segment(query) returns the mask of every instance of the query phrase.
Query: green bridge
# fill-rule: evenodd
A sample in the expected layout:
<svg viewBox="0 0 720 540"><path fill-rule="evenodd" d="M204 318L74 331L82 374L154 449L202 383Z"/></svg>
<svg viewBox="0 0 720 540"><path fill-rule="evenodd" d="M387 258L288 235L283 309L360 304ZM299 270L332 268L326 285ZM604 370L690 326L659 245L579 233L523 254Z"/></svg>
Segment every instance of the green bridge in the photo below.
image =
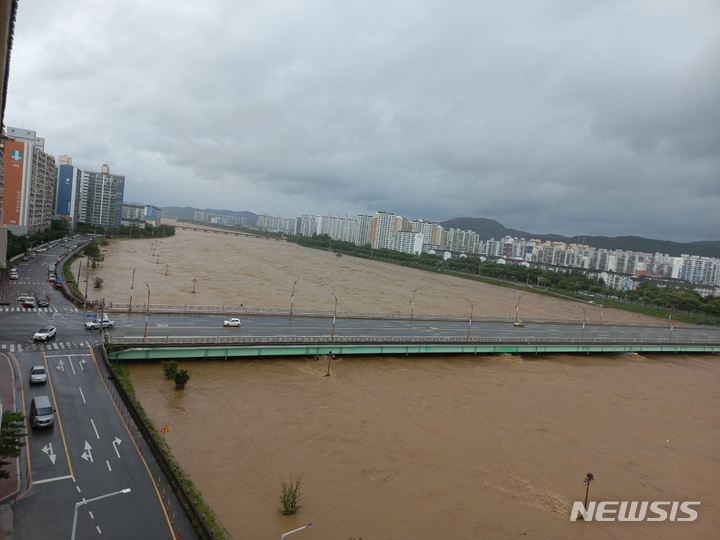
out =
<svg viewBox="0 0 720 540"><path fill-rule="evenodd" d="M393 355L398 356L451 354L455 355L482 354L587 354L604 353L608 354L643 353L715 354L720 353L720 342L713 343L694 341L620 340L562 340L542 338L531 338L520 341L514 338L500 339L415 338L397 337L345 337L332 339L325 337L210 337L178 337L144 338L108 337L105 342L108 358L112 361L157 361L169 359L217 359L302 356L309 357L333 354L337 356L372 355Z"/></svg>

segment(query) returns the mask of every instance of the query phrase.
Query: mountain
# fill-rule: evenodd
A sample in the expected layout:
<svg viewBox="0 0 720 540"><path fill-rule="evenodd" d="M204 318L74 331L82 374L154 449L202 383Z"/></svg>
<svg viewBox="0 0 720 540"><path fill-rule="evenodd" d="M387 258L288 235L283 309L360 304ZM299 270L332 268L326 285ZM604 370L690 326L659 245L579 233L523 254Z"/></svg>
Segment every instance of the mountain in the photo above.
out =
<svg viewBox="0 0 720 540"><path fill-rule="evenodd" d="M257 221L257 214L245 211L237 212L239 211L212 209L199 209L192 207L162 207L163 217L190 220L194 219L194 213L197 211L201 211L206 213L238 217L247 218L249 224L254 225Z"/></svg>
<svg viewBox="0 0 720 540"><path fill-rule="evenodd" d="M496 221L484 218L472 218L460 217L440 223L443 227L474 231L484 240L494 239L499 240L505 236L548 241L558 241L566 243L581 243L595 248L638 252L651 254L658 253L667 254L671 256L679 256L683 254L710 257L720 259L720 241L704 241L684 243L662 240L657 240L634 236L607 237L603 236L580 236L568 237L551 234L537 234L508 228Z"/></svg>

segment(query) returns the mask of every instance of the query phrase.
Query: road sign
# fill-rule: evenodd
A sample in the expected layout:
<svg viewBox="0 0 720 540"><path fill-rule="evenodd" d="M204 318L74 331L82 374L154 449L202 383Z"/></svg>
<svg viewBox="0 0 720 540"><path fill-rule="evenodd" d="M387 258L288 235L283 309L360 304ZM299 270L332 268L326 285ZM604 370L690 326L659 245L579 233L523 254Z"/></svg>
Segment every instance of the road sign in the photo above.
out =
<svg viewBox="0 0 720 540"><path fill-rule="evenodd" d="M163 425L162 429L161 427L161 432L164 433L170 432L167 425Z"/></svg>

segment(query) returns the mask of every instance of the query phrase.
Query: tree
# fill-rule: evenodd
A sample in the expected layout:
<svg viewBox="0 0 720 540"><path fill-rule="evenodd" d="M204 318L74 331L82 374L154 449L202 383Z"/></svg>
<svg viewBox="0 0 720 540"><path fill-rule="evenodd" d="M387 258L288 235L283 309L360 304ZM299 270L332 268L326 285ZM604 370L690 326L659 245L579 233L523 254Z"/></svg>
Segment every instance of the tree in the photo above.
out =
<svg viewBox="0 0 720 540"><path fill-rule="evenodd" d="M178 365L177 361L172 360L162 361L162 366L164 375L169 379L173 379L178 371Z"/></svg>
<svg viewBox="0 0 720 540"><path fill-rule="evenodd" d="M190 375L187 370L181 369L176 372L173 377L177 389L183 389L189 380L190 379Z"/></svg>
<svg viewBox="0 0 720 540"><path fill-rule="evenodd" d="M25 445L24 438L26 434L23 429L24 425L24 417L21 412L5 411L2 415L0 434L0 478L10 478L9 473L2 468L11 463L4 458L16 458L20 456L21 448Z"/></svg>
<svg viewBox="0 0 720 540"><path fill-rule="evenodd" d="M93 287L96 289L101 289L103 285L103 279L99 277L95 277L93 281Z"/></svg>
<svg viewBox="0 0 720 540"><path fill-rule="evenodd" d="M104 256L101 251L100 247L97 242L92 242L83 250L83 254L89 258L91 262L91 266L94 268L101 262L104 260Z"/></svg>

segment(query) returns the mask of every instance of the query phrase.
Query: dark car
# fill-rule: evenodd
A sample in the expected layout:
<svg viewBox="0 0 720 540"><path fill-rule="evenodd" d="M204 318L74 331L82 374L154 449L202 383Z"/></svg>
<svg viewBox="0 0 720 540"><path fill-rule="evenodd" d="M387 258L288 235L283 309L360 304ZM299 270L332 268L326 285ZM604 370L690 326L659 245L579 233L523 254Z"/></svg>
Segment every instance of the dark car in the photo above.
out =
<svg viewBox="0 0 720 540"><path fill-rule="evenodd" d="M46 298L38 298L37 301L37 307L49 307L50 303Z"/></svg>

